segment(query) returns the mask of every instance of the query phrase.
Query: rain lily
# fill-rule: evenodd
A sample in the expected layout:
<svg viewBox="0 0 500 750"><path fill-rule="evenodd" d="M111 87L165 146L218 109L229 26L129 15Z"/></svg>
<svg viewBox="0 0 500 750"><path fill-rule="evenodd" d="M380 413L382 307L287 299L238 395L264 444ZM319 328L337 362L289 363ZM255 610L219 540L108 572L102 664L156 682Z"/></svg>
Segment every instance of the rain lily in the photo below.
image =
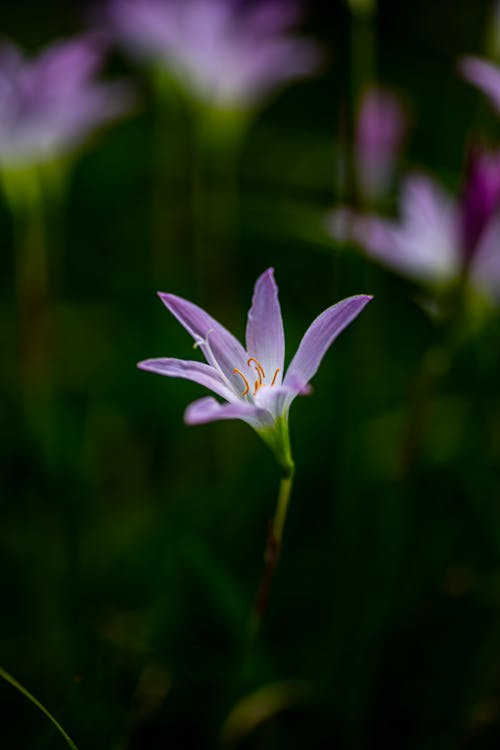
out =
<svg viewBox="0 0 500 750"><path fill-rule="evenodd" d="M430 178L421 174L411 174L403 183L399 220L385 219L375 215L363 215L344 208L334 211L328 220L329 230L338 241L352 241L361 246L369 255L406 276L440 289L450 286L465 276L474 289L494 303L500 303L500 153L482 152L475 148L471 153L465 187L461 200L455 200Z"/></svg>
<svg viewBox="0 0 500 750"><path fill-rule="evenodd" d="M466 56L459 61L459 69L465 79L484 93L488 98L498 114L500 114L500 66L483 58L472 56Z"/></svg>
<svg viewBox="0 0 500 750"><path fill-rule="evenodd" d="M15 45L5 42L0 45L0 167L15 167L36 164L59 157L69 150L74 148L98 126L122 113L128 105L128 95L121 84L103 84L95 81L95 74L102 60L102 47L95 39L82 37L53 44L45 50L35 59L27 60Z"/></svg>
<svg viewBox="0 0 500 750"><path fill-rule="evenodd" d="M372 87L366 91L362 98L357 119L355 143L355 160L358 185L362 195L368 202L376 201L386 194L391 184L405 129L405 119L401 104L395 95L383 89Z"/></svg>
<svg viewBox="0 0 500 750"><path fill-rule="evenodd" d="M285 340L277 287L274 280L273 269L268 269L257 280L246 328L246 348L228 331L201 308L182 298L172 294L159 293L162 302L194 339L194 346L202 351L207 363L170 358L149 359L139 363L139 368L170 377L179 377L199 383L223 399L223 403L210 396L193 402L186 410L185 422L192 425L227 419L241 419L253 427L274 451L281 465L286 468L291 462L288 434L288 414L290 406L297 395L309 393L309 382L316 372L328 348L345 327L360 313L371 297L364 294L350 297L327 309L317 317L306 332L295 355L284 374Z"/></svg>
<svg viewBox="0 0 500 750"><path fill-rule="evenodd" d="M194 93L197 99L221 109L244 109L255 104L278 87L293 79L307 75L317 67L319 57L317 49L313 44L290 33L289 28L298 19L297 7L294 2L275 0L261 0L252 4L234 0L110 0L108 20L117 35L134 56L145 61L158 64L174 75L186 89Z"/></svg>

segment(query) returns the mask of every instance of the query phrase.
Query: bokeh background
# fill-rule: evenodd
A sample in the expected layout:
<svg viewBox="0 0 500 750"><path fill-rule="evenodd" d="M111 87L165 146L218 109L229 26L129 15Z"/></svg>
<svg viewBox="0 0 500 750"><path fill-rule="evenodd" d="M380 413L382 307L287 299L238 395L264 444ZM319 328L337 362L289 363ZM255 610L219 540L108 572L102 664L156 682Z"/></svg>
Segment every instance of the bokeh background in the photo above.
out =
<svg viewBox="0 0 500 750"><path fill-rule="evenodd" d="M108 58L104 77L127 77L138 94L129 116L99 132L75 155L64 198L49 218L51 369L50 429L27 421L19 371L19 306L16 294L16 244L12 211L0 196L1 458L1 663L58 718L80 749L218 748L224 723L242 697L253 710L236 714L236 740L225 745L246 748L403 748L423 750L498 748L500 737L500 359L498 313L474 326L436 323L421 306L415 286L329 238L323 219L332 207L351 198L348 171L355 102L361 88L373 77L401 92L410 124L399 173L414 165L433 172L452 192L460 191L467 145L477 133L500 146L500 128L481 97L456 74L456 59L464 53L484 53L492 26L493 3L483 0L381 0L374 15L355 14L345 2L309 0L300 29L324 45L322 71L279 92L253 114L236 151L225 136L201 147L196 115L175 90L159 102L146 71L116 48ZM136 361L153 356L193 357L191 340L154 295L159 288L197 301L241 337L255 279L270 265L277 275L290 357L309 323L323 309L349 294L372 293L376 298L334 345L314 381L314 394L293 403L291 435L297 474L281 558L261 632L252 644L246 638L248 616L262 572L267 523L273 512L280 475L270 452L249 427L238 421L189 428L182 423L185 405L204 394L199 386L138 371ZM84 30L97 9L80 3L20 1L0 10L1 33L33 52L52 40ZM6 683L1 685L2 747L39 750L64 747L64 740L33 705ZM398 178L386 205L397 205Z"/></svg>

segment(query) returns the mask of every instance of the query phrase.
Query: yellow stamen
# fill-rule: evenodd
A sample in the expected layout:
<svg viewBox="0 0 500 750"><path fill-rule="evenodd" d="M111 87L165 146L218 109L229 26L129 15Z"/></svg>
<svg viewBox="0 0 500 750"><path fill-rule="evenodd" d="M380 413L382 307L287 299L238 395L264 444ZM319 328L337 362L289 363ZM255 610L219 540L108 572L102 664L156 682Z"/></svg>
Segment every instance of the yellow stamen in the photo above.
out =
<svg viewBox="0 0 500 750"><path fill-rule="evenodd" d="M257 393L262 384L263 383L258 381L260 380L256 380L254 386L254 391L253 395L255 396Z"/></svg>
<svg viewBox="0 0 500 750"><path fill-rule="evenodd" d="M271 386L273 386L275 385L278 374L280 372L280 368L277 368L272 379Z"/></svg>
<svg viewBox="0 0 500 750"><path fill-rule="evenodd" d="M249 384L247 379L239 369L235 368L233 370L233 374L238 374L242 379L244 383L245 387L241 395L246 396L249 391Z"/></svg>

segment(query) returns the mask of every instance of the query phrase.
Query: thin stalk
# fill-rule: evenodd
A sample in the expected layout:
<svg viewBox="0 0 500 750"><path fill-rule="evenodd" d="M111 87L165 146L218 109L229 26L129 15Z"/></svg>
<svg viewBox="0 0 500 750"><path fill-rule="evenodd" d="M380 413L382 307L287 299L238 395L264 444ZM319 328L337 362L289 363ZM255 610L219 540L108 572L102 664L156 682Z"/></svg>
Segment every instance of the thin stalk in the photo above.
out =
<svg viewBox="0 0 500 750"><path fill-rule="evenodd" d="M44 706L40 701L36 698L12 676L1 667L0 668L0 677L2 678L23 695L41 711L52 723L63 737L71 750L78 750L78 748L60 724Z"/></svg>
<svg viewBox="0 0 500 750"><path fill-rule="evenodd" d="M259 432L264 441L273 452L281 470L281 477L276 508L274 516L270 521L264 556L264 569L250 615L247 627L243 634L241 658L240 665L232 692L236 694L241 694L241 687L250 681L251 674L253 670L253 659L258 633L268 604L272 583L281 552L284 529L292 490L295 471L294 463L292 459L287 416L276 419L274 427L270 430L263 430Z"/></svg>
<svg viewBox="0 0 500 750"><path fill-rule="evenodd" d="M355 108L361 92L376 79L376 31L377 3L373 0L363 0L363 2L355 2L351 1L351 81L352 103Z"/></svg>
<svg viewBox="0 0 500 750"><path fill-rule="evenodd" d="M34 168L24 172L4 174L4 187L12 209L16 258L16 281L19 316L20 364L20 380L22 388L23 406L26 422L32 435L41 446L46 458L51 455L53 439L51 364L51 349L49 273L46 207L42 190L40 173Z"/></svg>
<svg viewBox="0 0 500 750"><path fill-rule="evenodd" d="M197 106L194 110L195 123L193 165L193 235L196 278L199 294L216 309L223 298L225 310L236 308L232 293L235 287L234 252L238 242L239 204L238 172L240 155L244 134L245 118Z"/></svg>
<svg viewBox="0 0 500 750"><path fill-rule="evenodd" d="M399 453L397 470L403 475L408 474L415 466L420 458L428 431L433 407L439 383L449 367L448 355L445 349L434 347L425 352L413 384L413 391L410 399Z"/></svg>
<svg viewBox="0 0 500 750"><path fill-rule="evenodd" d="M166 279L172 280L177 278L179 274L181 249L186 245L185 236L189 222L183 209L185 201L185 184L184 180L186 148L182 104L174 82L169 79L162 71L156 71L154 81L155 105L152 140L152 158L153 174L151 215L152 219L152 280L155 288L161 288Z"/></svg>
<svg viewBox="0 0 500 750"><path fill-rule="evenodd" d="M375 83L378 77L377 72L377 0L350 0L351 14L351 88L350 126L352 142L350 170L351 184L358 208L370 209L360 185L360 179L357 170L355 150L356 142L357 119L361 100L366 89Z"/></svg>
<svg viewBox="0 0 500 750"><path fill-rule="evenodd" d="M269 524L269 531L264 555L265 567L255 600L253 612L255 624L259 624L267 608L272 583L281 552L283 533L292 489L295 470L293 463L290 463L288 469L284 472L280 482L276 511L274 517Z"/></svg>

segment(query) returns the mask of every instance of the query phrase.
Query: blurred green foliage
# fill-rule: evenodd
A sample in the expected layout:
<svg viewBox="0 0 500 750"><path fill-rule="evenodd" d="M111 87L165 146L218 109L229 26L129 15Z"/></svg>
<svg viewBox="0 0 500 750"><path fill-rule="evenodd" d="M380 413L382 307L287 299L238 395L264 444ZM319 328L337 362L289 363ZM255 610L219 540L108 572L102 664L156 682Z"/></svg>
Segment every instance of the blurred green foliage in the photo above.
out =
<svg viewBox="0 0 500 750"><path fill-rule="evenodd" d="M471 332L443 331L426 317L410 285L329 241L322 225L325 212L341 198L337 163L344 146L352 100L351 24L345 3L309 2L306 28L331 49L330 62L322 75L289 88L257 115L233 164L225 164L223 151L214 151L199 169L194 120L174 95L160 112L147 79L117 55L111 65L135 77L142 104L134 115L96 138L74 165L60 225L53 227L51 303L54 453L49 462L24 417L19 382L19 345L12 218L4 199L0 200L0 328L2 332L1 528L2 609L0 647L2 665L46 705L81 749L132 750L166 747L216 747L230 712L237 729L226 723L226 744L246 748L401 748L416 749L497 748L500 741L500 355L498 318ZM290 353L315 314L342 297L365 291L376 299L335 344L314 381L314 395L294 403L290 423L297 473L282 555L262 631L254 644L246 643L246 623L260 577L267 522L273 512L279 475L268 450L245 424L233 422L188 429L181 420L185 405L202 394L198 386L137 371L135 361L152 356L193 356L189 338L154 295L158 288L196 300L241 336L255 277L272 264L276 269ZM494 145L499 130L454 72L457 55L482 50L491 3L468 0L381 0L376 24L378 76L403 91L414 115L406 162L428 168L454 189L460 185L464 148L473 132L485 127ZM80 28L85 8L59 3L45 5L27 1L2 10L2 31L31 49ZM46 718L9 685L1 685L3 748L56 749L64 744Z"/></svg>

